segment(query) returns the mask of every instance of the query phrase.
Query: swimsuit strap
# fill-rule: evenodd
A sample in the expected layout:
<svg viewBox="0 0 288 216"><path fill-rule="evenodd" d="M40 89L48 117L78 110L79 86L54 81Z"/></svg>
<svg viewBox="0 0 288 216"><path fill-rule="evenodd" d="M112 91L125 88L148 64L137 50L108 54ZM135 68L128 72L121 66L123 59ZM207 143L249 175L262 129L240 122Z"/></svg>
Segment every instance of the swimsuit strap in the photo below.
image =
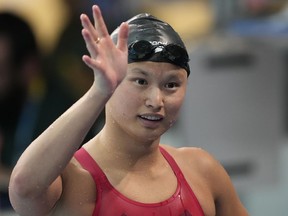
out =
<svg viewBox="0 0 288 216"><path fill-rule="evenodd" d="M104 197L112 198L117 204L114 208L118 208L120 212L125 210L123 210L124 206L128 206L127 208L129 211L137 206L137 211L141 209L147 211L151 211L152 207L158 209L162 211L158 202L157 205L158 206L147 204L143 208L144 204L138 203L128 199L114 189L114 188L109 182L105 174L94 159L92 157L84 148L80 148L74 155L75 159L81 164L81 166L89 172L93 178L96 184L97 194L97 201L93 212L93 216L100 215L107 215L103 211L106 205L110 205L106 198L104 202L103 200ZM196 215L204 216L204 213L198 200L185 178L182 172L174 159L164 148L160 146L160 150L162 155L167 161L171 167L174 173L178 180L178 184L179 190L177 193L184 209L188 210ZM169 205L174 206L180 201L174 196L169 199ZM180 215L191 215L185 211L185 213ZM167 199L164 205L168 205Z"/></svg>
<svg viewBox="0 0 288 216"><path fill-rule="evenodd" d="M91 156L84 148L80 148L74 155L74 156L77 160L83 167L85 169L90 172L93 178L96 182L102 181L103 183L103 180L107 180L107 178L105 174L96 162ZM165 159L166 159L177 177L183 177L183 173L174 159L164 148L160 146L160 150Z"/></svg>
<svg viewBox="0 0 288 216"><path fill-rule="evenodd" d="M162 147L160 145L160 150L162 154L168 162L175 174L177 178L181 185L181 193L186 193L187 191L191 195L195 206L195 210L197 210L199 215L203 216L205 215L203 210L194 192L187 181L182 172L180 168L173 157ZM184 188L185 186L185 190Z"/></svg>
<svg viewBox="0 0 288 216"><path fill-rule="evenodd" d="M162 147L160 145L160 150L162 154L169 164L176 176L177 177L183 177L183 174L180 168L173 157Z"/></svg>
<svg viewBox="0 0 288 216"><path fill-rule="evenodd" d="M98 183L103 182L103 180L107 180L107 178L105 174L96 162L92 157L87 151L86 149L82 148L80 148L74 155L74 156L76 159L81 165L81 166L91 174L95 182Z"/></svg>

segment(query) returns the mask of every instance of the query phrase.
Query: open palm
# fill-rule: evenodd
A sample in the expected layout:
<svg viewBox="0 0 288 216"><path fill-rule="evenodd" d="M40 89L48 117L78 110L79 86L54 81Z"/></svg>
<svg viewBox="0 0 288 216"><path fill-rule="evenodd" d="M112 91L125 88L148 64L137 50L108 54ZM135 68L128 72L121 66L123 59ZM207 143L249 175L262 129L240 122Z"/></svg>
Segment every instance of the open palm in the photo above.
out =
<svg viewBox="0 0 288 216"><path fill-rule="evenodd" d="M94 25L93 25L86 14L82 14L80 18L83 26L82 34L86 44L87 49L90 55L91 56L85 55L83 57L83 61L93 70L94 74L94 83L101 91L114 92L115 89L123 79L125 77L127 70L127 47L128 27L128 23L122 23L119 28L118 42L115 46L109 34L105 23L101 14L101 12L98 6L94 5L92 8L93 11Z"/></svg>

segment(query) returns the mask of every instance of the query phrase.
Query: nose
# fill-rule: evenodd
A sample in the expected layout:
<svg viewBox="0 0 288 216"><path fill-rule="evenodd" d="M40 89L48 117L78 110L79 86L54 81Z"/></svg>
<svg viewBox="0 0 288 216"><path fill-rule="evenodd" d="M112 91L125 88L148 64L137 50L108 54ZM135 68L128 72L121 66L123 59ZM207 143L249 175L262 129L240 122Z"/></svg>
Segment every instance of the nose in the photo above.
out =
<svg viewBox="0 0 288 216"><path fill-rule="evenodd" d="M145 105L154 109L161 109L163 107L164 101L164 97L163 93L160 88L154 87L150 87L148 91L146 92L146 96Z"/></svg>

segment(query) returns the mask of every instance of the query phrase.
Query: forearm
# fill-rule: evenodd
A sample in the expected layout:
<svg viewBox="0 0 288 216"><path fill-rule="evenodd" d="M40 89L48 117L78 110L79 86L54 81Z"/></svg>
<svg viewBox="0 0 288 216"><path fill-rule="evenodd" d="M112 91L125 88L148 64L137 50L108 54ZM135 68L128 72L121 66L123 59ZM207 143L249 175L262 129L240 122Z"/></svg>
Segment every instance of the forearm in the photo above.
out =
<svg viewBox="0 0 288 216"><path fill-rule="evenodd" d="M86 94L61 116L33 142L30 145L21 156L12 173L10 187L14 186L24 194L32 191L37 194L36 187L40 194L41 191L46 189L61 173L73 156L75 152L81 144L85 136L99 115L109 97L104 95L97 91L96 92L93 86ZM23 181L23 185L19 183Z"/></svg>
<svg viewBox="0 0 288 216"><path fill-rule="evenodd" d="M93 6L93 12L94 24L92 24L87 15L83 14L80 17L83 28L82 33L89 55L84 55L82 58L86 65L92 69L94 73L94 83L88 92L68 110L61 116L46 130L34 141L30 145L24 152L13 170L10 181L9 190L10 196L13 206L17 208L19 212L24 215L47 215L51 210L60 198L64 186L68 182L62 181L61 175L76 151L81 144L85 136L101 112L112 94L125 77L127 72L127 53L128 23L122 23L119 28L118 41L116 46L109 35L99 7Z"/></svg>

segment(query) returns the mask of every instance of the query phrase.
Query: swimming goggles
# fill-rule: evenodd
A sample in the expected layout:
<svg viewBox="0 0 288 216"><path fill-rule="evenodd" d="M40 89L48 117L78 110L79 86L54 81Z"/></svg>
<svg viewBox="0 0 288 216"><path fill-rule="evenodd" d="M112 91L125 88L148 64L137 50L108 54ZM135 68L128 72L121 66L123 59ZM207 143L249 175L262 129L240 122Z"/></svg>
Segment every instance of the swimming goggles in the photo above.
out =
<svg viewBox="0 0 288 216"><path fill-rule="evenodd" d="M171 63L181 67L185 69L187 69L186 70L189 76L190 71L188 63L189 61L188 53L187 53L186 49L178 45L174 44L170 44L166 45L158 42L153 43L145 40L140 40L132 43L128 46L128 53L129 61L143 61L151 59L155 54L159 54L154 59L156 62L158 57L159 58L158 60Z"/></svg>

